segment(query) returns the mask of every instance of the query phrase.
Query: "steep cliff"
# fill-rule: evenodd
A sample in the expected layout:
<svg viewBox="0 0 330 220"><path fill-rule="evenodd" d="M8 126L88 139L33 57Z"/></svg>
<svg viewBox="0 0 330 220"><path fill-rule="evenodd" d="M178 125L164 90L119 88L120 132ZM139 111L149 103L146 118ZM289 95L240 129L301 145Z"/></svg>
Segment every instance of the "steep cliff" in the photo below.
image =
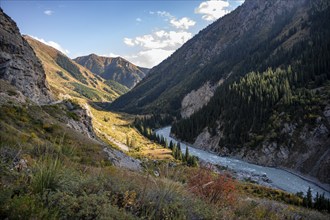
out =
<svg viewBox="0 0 330 220"><path fill-rule="evenodd" d="M15 87L27 97L34 102L40 104L45 104L51 102L52 98L46 80L46 76L40 61L36 56L33 50L24 38L20 34L19 30L15 22L0 9L0 78L8 82Z"/></svg>

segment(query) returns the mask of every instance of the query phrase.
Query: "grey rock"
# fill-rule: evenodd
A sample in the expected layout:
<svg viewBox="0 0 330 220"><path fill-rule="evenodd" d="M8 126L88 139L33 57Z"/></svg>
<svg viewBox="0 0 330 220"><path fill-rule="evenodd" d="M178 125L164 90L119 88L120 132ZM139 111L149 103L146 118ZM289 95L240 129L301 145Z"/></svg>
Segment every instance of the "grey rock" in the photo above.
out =
<svg viewBox="0 0 330 220"><path fill-rule="evenodd" d="M142 170L141 161L137 159L135 159L118 150L110 148L105 147L103 150L107 155L109 160L111 161L113 165L119 167L124 168L135 171L140 171Z"/></svg>
<svg viewBox="0 0 330 220"><path fill-rule="evenodd" d="M46 76L40 60L36 56L33 50L24 38L20 34L15 22L0 9L0 78L8 82L19 90L23 95L27 97L32 101L38 104L45 104L50 102L53 100L46 81Z"/></svg>
<svg viewBox="0 0 330 220"><path fill-rule="evenodd" d="M209 102L209 101L214 94L215 90L217 87L217 85L213 86L209 83L211 82L206 82L204 85L197 90L196 91L194 90L187 94L183 99L181 103L181 115L184 119L189 117L195 112L200 109Z"/></svg>

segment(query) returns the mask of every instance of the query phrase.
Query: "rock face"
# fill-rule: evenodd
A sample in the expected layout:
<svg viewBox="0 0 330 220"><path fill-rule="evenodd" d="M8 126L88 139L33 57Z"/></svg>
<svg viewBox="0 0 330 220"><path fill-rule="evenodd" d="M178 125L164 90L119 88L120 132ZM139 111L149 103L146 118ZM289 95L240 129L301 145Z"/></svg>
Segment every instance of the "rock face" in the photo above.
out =
<svg viewBox="0 0 330 220"><path fill-rule="evenodd" d="M34 102L40 104L45 104L51 102L52 98L50 94L46 80L46 76L41 63L28 43L20 34L19 30L15 22L0 9L0 78L8 82L17 88L17 90Z"/></svg>
<svg viewBox="0 0 330 220"><path fill-rule="evenodd" d="M215 135L211 135L206 128L196 139L194 145L206 150L214 151L221 155L240 158L249 162L265 166L285 167L316 178L322 182L329 184L330 182L330 132L328 128L330 125L330 118L328 111L330 108L330 104L324 108L324 117L320 117L314 125L306 125L302 127L296 124L282 123L281 135L286 142L282 143L265 141L260 144L260 147L253 149L250 147L244 146L233 149L229 149L218 145L219 141L222 136L219 126Z"/></svg>
<svg viewBox="0 0 330 220"><path fill-rule="evenodd" d="M92 139L97 139L97 137L95 133L93 128L91 114L87 104L82 108L77 108L73 107L71 103L66 101L64 103L69 111L76 115L76 117L74 118L70 118L67 122L67 126L87 136Z"/></svg>
<svg viewBox="0 0 330 220"><path fill-rule="evenodd" d="M213 95L217 86L218 85L213 86L209 83L211 82L206 82L204 85L197 90L196 91L194 90L186 95L183 99L181 105L181 114L182 118L186 118L190 117L193 113L200 109L206 104L207 104Z"/></svg>
<svg viewBox="0 0 330 220"><path fill-rule="evenodd" d="M137 159L135 159L118 150L105 147L103 150L107 155L109 160L110 160L113 165L119 167L124 168L135 171L142 171L141 161Z"/></svg>
<svg viewBox="0 0 330 220"><path fill-rule="evenodd" d="M85 67L95 74L99 75L105 79L109 80L110 79L115 81L129 88L132 88L146 76L149 70L149 69L136 66L128 61L120 57L113 58L109 57L98 56L94 54L89 55L75 58L74 61Z"/></svg>

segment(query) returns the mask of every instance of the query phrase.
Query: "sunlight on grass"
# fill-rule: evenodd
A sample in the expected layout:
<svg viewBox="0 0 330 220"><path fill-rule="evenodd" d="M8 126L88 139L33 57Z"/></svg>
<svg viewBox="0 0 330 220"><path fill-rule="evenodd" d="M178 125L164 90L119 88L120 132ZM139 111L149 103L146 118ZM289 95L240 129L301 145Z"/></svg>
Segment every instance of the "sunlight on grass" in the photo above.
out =
<svg viewBox="0 0 330 220"><path fill-rule="evenodd" d="M95 107L85 104L93 115L93 124L98 135L102 140L112 145L114 144L111 137L122 144L127 146L129 150L129 154L139 157L146 157L154 159L173 159L170 149L165 149L159 145L151 141L140 134L133 126L134 116L126 114L120 113L115 113L98 109ZM119 145L115 143L118 148L122 149Z"/></svg>

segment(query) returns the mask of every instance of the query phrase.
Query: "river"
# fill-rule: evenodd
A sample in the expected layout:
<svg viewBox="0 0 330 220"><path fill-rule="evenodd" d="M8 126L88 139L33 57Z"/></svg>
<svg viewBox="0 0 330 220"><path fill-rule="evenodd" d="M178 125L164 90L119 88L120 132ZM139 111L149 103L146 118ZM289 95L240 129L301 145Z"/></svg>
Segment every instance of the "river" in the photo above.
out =
<svg viewBox="0 0 330 220"><path fill-rule="evenodd" d="M250 176L257 176L266 177L270 180L268 185L274 188L282 189L282 190L293 193L302 192L306 193L309 187L310 187L314 196L315 196L317 192L321 194L325 193L325 197L330 198L330 192L325 190L312 182L307 180L287 171L281 169L270 167L266 167L253 164L237 159L219 156L203 150L189 146L189 154L199 157L200 159L213 164L217 164L226 167L239 173L249 173ZM179 142L171 137L170 136L170 131L172 127L169 126L156 130L156 134L162 136L167 139L168 144L171 140L174 144ZM182 152L185 153L187 145L181 142L180 143Z"/></svg>

